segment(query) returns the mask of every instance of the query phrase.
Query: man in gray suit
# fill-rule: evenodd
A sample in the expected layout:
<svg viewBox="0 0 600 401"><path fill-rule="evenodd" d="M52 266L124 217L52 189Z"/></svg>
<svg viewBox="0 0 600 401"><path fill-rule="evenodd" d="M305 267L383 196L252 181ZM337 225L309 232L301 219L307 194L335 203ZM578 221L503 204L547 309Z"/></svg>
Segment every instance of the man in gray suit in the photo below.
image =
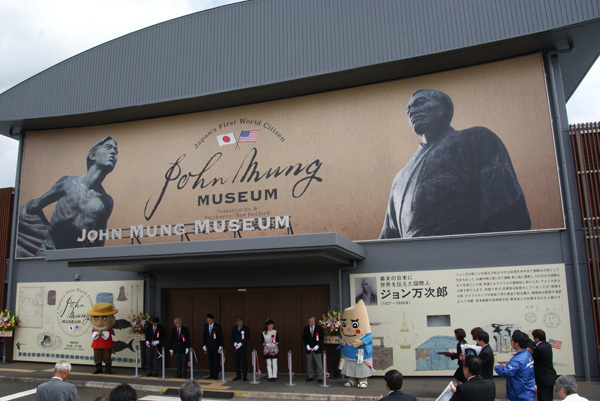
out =
<svg viewBox="0 0 600 401"><path fill-rule="evenodd" d="M54 375L49 382L44 383L37 387L36 398L37 401L79 401L79 399L76 387L70 383L66 383L66 380L71 370L71 364L66 361L59 361L54 368Z"/></svg>

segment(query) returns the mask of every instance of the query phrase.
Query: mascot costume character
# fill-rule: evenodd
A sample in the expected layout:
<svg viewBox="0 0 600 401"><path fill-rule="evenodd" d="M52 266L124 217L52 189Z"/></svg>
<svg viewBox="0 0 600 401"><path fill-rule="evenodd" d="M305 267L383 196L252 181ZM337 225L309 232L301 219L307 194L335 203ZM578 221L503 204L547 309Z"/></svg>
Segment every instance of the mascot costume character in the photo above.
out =
<svg viewBox="0 0 600 401"><path fill-rule="evenodd" d="M368 385L367 378L372 376L373 370L372 353L373 355L373 347L370 324L365 304L362 299L357 304L344 310L341 319L341 332L339 343L342 350L342 357L339 367L341 371L348 379L343 385L347 387L367 388Z"/></svg>
<svg viewBox="0 0 600 401"><path fill-rule="evenodd" d="M112 335L114 335L113 325L115 324L115 315L118 311L111 303L105 302L95 303L92 309L87 312L90 317L92 328L92 344L91 346L94 350L94 362L97 369L92 373L97 374L102 373L102 362L106 364L105 374L112 374L111 368L112 362L112 355L113 344Z"/></svg>

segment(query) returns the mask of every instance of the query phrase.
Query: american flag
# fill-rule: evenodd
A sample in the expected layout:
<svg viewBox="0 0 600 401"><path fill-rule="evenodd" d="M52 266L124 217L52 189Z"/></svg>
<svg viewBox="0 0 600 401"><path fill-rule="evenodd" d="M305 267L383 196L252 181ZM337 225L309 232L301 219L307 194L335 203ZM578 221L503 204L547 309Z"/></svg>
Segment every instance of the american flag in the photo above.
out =
<svg viewBox="0 0 600 401"><path fill-rule="evenodd" d="M562 341L557 340L549 339L549 341L548 341L552 348L558 349L560 350L562 346Z"/></svg>
<svg viewBox="0 0 600 401"><path fill-rule="evenodd" d="M239 143L250 142L256 142L259 132L258 130L252 130L248 131L242 131L238 140Z"/></svg>

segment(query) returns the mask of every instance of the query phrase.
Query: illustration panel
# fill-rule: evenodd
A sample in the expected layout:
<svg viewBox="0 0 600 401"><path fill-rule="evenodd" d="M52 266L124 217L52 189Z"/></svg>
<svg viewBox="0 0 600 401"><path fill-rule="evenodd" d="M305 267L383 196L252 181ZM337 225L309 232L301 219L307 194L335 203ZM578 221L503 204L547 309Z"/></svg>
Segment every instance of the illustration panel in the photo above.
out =
<svg viewBox="0 0 600 401"><path fill-rule="evenodd" d="M530 335L534 329L543 329L553 350L554 365L558 374L574 374L573 353L565 271L564 264L443 270L439 271L416 271L387 273L351 274L350 283L362 282L363 278L376 278L378 289L378 304L367 306L374 341L374 373L382 375L392 366L407 375L452 376L458 362L445 355L450 352L456 352L457 341L454 336L454 329L462 328L466 331L468 344L475 344L469 333L473 327L481 327L489 334L491 347L497 361L507 363L515 352L512 348L510 338L513 331L518 329ZM369 296L361 286L352 286L351 297L358 300ZM378 353L382 356L380 360L375 358Z"/></svg>
<svg viewBox="0 0 600 401"><path fill-rule="evenodd" d="M143 310L143 295L144 282L132 281L64 282L40 283L18 283L16 308L21 324L15 332L15 340L14 359L21 361L39 361L56 362L63 359L72 363L94 365L90 321L87 313L97 302L108 302L113 304L118 311L114 328L113 366L134 366L136 341L132 332L129 317Z"/></svg>

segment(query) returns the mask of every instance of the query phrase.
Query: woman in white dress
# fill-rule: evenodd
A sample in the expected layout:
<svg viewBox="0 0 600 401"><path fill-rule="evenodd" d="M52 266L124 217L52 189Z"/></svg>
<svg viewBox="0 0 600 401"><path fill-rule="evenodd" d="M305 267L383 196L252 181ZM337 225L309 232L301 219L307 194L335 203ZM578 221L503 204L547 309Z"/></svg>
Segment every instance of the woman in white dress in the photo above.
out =
<svg viewBox="0 0 600 401"><path fill-rule="evenodd" d="M269 318L265 323L265 329L261 332L262 340L262 344L264 348L264 355L267 366L268 379L273 382L276 381L278 364L277 366L279 351L278 347L279 341L278 331L274 329L274 322Z"/></svg>

